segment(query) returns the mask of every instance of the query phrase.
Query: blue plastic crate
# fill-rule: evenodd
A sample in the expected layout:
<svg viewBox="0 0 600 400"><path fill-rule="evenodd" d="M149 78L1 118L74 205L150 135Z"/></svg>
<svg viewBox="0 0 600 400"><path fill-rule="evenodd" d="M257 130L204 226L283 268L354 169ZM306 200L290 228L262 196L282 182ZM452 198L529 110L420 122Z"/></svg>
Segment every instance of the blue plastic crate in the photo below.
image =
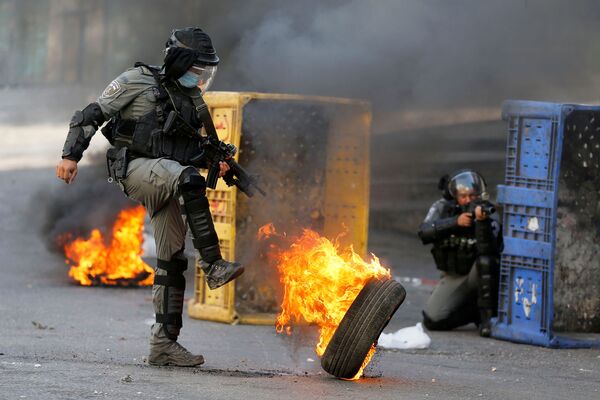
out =
<svg viewBox="0 0 600 400"><path fill-rule="evenodd" d="M600 335L579 335L567 337L555 334L552 329L554 314L554 277L558 198L558 190L566 120L574 111L596 113L600 112L600 107L569 104L510 100L503 104L502 118L508 122L508 131L505 178L505 184L498 187L498 202L504 207L503 220L504 249L501 258L498 316L493 326L492 336L501 339L550 347L600 347Z"/></svg>

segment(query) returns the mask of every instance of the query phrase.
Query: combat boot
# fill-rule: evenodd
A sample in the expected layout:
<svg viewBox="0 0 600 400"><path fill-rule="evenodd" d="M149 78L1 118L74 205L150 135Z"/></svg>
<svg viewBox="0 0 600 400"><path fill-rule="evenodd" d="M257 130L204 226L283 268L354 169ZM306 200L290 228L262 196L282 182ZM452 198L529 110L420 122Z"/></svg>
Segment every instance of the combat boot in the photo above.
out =
<svg viewBox="0 0 600 400"><path fill-rule="evenodd" d="M205 274L207 283L210 289L214 290L237 278L244 272L244 268L240 263L227 261L223 259L219 259L209 264L201 260L201 267Z"/></svg>
<svg viewBox="0 0 600 400"><path fill-rule="evenodd" d="M491 320L493 316L493 311L490 309L480 309L480 316L479 333L481 337L491 337Z"/></svg>
<svg viewBox="0 0 600 400"><path fill-rule="evenodd" d="M191 367L202 365L204 362L204 357L201 355L194 355L176 341L172 340L167 337L162 337L153 335L150 341L150 353L148 359L148 364L156 366L168 366Z"/></svg>
<svg viewBox="0 0 600 400"><path fill-rule="evenodd" d="M187 260L183 254L183 250L179 250L170 260L157 259L157 266L154 278L153 292L153 304L157 322L151 327L150 352L147 362L151 365L163 366L168 365L186 367L198 366L204 363L203 355L193 355L176 341L179 335L182 325L182 318L185 289L185 279L183 273L187 268Z"/></svg>

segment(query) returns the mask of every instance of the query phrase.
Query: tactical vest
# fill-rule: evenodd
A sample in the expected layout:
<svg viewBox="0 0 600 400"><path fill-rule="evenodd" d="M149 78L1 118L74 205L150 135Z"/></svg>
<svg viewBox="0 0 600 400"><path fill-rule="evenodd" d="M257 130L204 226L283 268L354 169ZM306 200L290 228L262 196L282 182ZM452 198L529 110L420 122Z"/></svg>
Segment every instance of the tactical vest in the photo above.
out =
<svg viewBox="0 0 600 400"><path fill-rule="evenodd" d="M458 275L465 275L469 273L477 257L477 252L475 236L475 231L473 227L470 228L457 228L454 234L446 238L435 241L431 252L434 258L437 268L442 271ZM447 218L459 215L463 211L452 202L448 201L439 218Z"/></svg>
<svg viewBox="0 0 600 400"><path fill-rule="evenodd" d="M159 158L164 157L177 161L183 165L192 165L192 160L198 160L201 153L200 144L201 136L183 132L183 130L173 129L168 132L163 130L167 116L171 111L176 111L186 123L197 131L203 126L196 111L198 106L204 103L198 91L194 89L187 90L171 82L161 82L157 70L144 64L137 63L136 66L143 65L153 73L157 86L153 88L156 99L156 108L137 119L126 119L121 117L119 113L112 119L107 127L109 141L115 146L116 151L126 147L129 158L145 157L152 158Z"/></svg>

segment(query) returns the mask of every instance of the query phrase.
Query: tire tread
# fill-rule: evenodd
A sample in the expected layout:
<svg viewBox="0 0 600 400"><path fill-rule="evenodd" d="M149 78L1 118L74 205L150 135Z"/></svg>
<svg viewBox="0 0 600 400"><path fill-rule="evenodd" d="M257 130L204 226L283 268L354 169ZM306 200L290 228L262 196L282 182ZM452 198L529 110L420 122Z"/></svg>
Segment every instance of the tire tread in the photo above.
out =
<svg viewBox="0 0 600 400"><path fill-rule="evenodd" d="M337 377L344 378L353 378L359 370L365 357L395 312L404 300L406 293L403 287L396 281L389 279L372 279L367 282L348 310L334 334L321 359L321 364L325 371Z"/></svg>

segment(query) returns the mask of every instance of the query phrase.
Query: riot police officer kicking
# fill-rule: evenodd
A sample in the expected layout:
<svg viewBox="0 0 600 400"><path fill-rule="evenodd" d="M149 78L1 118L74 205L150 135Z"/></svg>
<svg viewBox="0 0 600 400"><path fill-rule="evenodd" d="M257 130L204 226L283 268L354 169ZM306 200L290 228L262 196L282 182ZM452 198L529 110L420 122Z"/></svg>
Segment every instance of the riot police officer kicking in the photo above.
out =
<svg viewBox="0 0 600 400"><path fill-rule="evenodd" d="M184 256L184 245L187 230L180 205L181 198L185 218L192 234L194 247L198 250L209 287L215 289L238 277L244 270L239 263L223 261L206 194L206 182L197 169L204 166L201 148L202 136L183 134L190 129L165 128L165 117L177 112L178 122L199 132L209 115L201 94L208 89L214 77L219 59L208 35L199 28L186 28L173 31L166 45L163 68L139 63L113 80L97 100L74 114L63 150L62 159L56 168L57 176L67 183L73 182L77 173L77 164L98 128L108 121L102 132L113 146L107 153L110 179L116 181L128 197L142 204L149 214L154 231L158 260L152 292L156 321L151 330L149 364L156 365L194 366L204 363L202 355L193 355L176 341L181 330L185 285L184 271L187 267L187 260ZM221 163L221 177L228 169L227 163Z"/></svg>
<svg viewBox="0 0 600 400"><path fill-rule="evenodd" d="M437 268L443 273L439 283L435 288L423 312L425 326L431 330L449 330L473 322L479 325L480 336L488 337L491 332L490 319L496 314L497 308L499 265L499 257L502 246L501 228L496 216L494 206L487 201L486 185L482 176L471 170L462 170L440 180L440 188L445 196L433 204L420 227L418 234L424 244L433 244L432 252Z"/></svg>

